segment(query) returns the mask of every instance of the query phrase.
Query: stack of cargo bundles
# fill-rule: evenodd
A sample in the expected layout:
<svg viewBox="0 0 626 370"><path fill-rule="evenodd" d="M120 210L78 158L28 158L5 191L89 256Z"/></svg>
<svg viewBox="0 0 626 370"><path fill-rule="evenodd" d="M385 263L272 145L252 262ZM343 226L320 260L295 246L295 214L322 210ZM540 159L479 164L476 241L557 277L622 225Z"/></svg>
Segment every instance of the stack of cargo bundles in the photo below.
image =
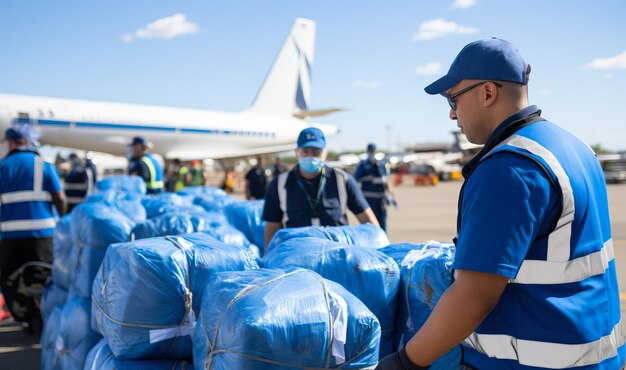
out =
<svg viewBox="0 0 626 370"><path fill-rule="evenodd" d="M286 273L280 270L259 269L254 271L218 273L207 286L194 336L194 369L229 370L282 370L305 369L373 369L377 362L380 331L378 320L364 304L338 284L324 279L310 270L297 269Z"/></svg>
<svg viewBox="0 0 626 370"><path fill-rule="evenodd" d="M224 212L230 223L239 230L254 244L258 246L262 246L265 244L264 237L265 222L262 220L262 216L264 204L264 200L254 200L252 201L248 201L233 203L224 208Z"/></svg>
<svg viewBox="0 0 626 370"><path fill-rule="evenodd" d="M423 325L430 315L442 295L452 282L452 273L451 268L455 251L453 244L442 243L434 241L430 241L422 244L399 244L391 245L380 250L393 258L399 263L401 270L401 281L398 300L398 316L396 320L396 328L394 345L397 350L403 347ZM459 365L461 354L460 346L457 346L433 363L431 369L438 370L457 369Z"/></svg>
<svg viewBox="0 0 626 370"><path fill-rule="evenodd" d="M164 192L154 195L147 195L142 198L141 202L146 211L146 216L150 219L179 208L192 206L193 196L182 196L177 194Z"/></svg>
<svg viewBox="0 0 626 370"><path fill-rule="evenodd" d="M40 340L41 352L40 364L42 370L53 370L60 369L60 363L57 357L56 352L57 338L59 338L60 324L64 303L53 308L51 312L47 316L44 321L44 324Z"/></svg>
<svg viewBox="0 0 626 370"><path fill-rule="evenodd" d="M219 196L202 194L197 196L193 200L193 204L200 206L204 209L209 212L221 212L226 206L239 201L229 196Z"/></svg>
<svg viewBox="0 0 626 370"><path fill-rule="evenodd" d="M55 307L64 305L68 298L68 291L64 289L53 283L49 283L46 287L44 292L41 298L40 306L40 310L45 321L54 309Z"/></svg>
<svg viewBox="0 0 626 370"><path fill-rule="evenodd" d="M400 271L394 260L375 249L343 244L317 238L307 237L290 239L266 253L262 260L262 266L270 268L288 268L299 267L313 270L326 279L339 283L363 302L378 318L382 331L380 351L381 357L390 354L393 349L393 333L398 289L400 281Z"/></svg>
<svg viewBox="0 0 626 370"><path fill-rule="evenodd" d="M161 358L166 354L168 359L184 360L190 357L192 352L191 338L204 287L217 271L257 269L257 265L246 250L227 245L206 234L195 233L178 236L144 239L133 242L111 245L93 284L92 311L92 326L104 335L114 355L120 359L140 359Z"/></svg>
<svg viewBox="0 0 626 370"><path fill-rule="evenodd" d="M112 175L104 178L97 183L97 188L99 191L108 190L112 190L119 193L127 193L139 196L146 194L146 188L144 180L140 176L118 175Z"/></svg>
<svg viewBox="0 0 626 370"><path fill-rule="evenodd" d="M105 339L102 339L96 346L92 348L87 357L84 369L87 370L109 369L120 370L183 370L192 369L193 365L189 362L185 361L168 360L164 359L156 360L121 360L115 357L111 351Z"/></svg>
<svg viewBox="0 0 626 370"><path fill-rule="evenodd" d="M52 282L47 285L41 300L41 312L45 320L57 305L65 303L67 299L70 283L72 279L72 271L70 268L70 263L72 247L72 241L70 231L70 216L65 214L56 224L53 236Z"/></svg>
<svg viewBox="0 0 626 370"><path fill-rule="evenodd" d="M71 296L60 312L60 318L54 315L59 312L55 309L51 315L50 323L46 323L42 337L42 369L78 370L83 370L87 355L93 346L101 339L100 335L91 329L90 320L90 313L91 305L89 300L78 296ZM56 325L54 325L54 320L58 320ZM58 330L55 337L55 329Z"/></svg>
<svg viewBox="0 0 626 370"><path fill-rule="evenodd" d="M217 187L205 186L188 186L178 191L177 194L185 196L196 196L203 195L215 197L226 197L229 195L222 189Z"/></svg>
<svg viewBox="0 0 626 370"><path fill-rule="evenodd" d="M295 228L285 228L278 230L268 245L267 249L270 250L288 240L293 238L312 237L329 240L344 244L357 245L363 247L380 248L388 246L390 242L384 230L377 226L368 223L356 226L310 226Z"/></svg>

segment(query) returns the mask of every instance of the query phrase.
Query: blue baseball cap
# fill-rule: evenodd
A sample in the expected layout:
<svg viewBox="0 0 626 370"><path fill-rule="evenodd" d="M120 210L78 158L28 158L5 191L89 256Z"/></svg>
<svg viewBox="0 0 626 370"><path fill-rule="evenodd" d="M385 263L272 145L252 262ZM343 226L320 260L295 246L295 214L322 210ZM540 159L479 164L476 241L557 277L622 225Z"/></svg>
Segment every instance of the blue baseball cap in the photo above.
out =
<svg viewBox="0 0 626 370"><path fill-rule="evenodd" d="M10 128L5 131L5 135L3 140L2 141L2 142L6 142L7 140L18 141L22 140L26 140L26 138L18 131L12 128Z"/></svg>
<svg viewBox="0 0 626 370"><path fill-rule="evenodd" d="M462 80L467 79L506 81L522 84L527 84L530 71L530 67L525 61L515 46L508 41L496 38L474 41L465 46L459 53L453 62L447 74L425 88L426 93L433 95L442 93L456 85Z"/></svg>
<svg viewBox="0 0 626 370"><path fill-rule="evenodd" d="M297 145L298 148L312 147L313 148L324 149L326 144L325 137L323 133L320 129L314 127L310 127L301 131L298 138Z"/></svg>
<svg viewBox="0 0 626 370"><path fill-rule="evenodd" d="M369 143L367 146L367 150L368 152L371 151L376 151L376 145L373 143Z"/></svg>
<svg viewBox="0 0 626 370"><path fill-rule="evenodd" d="M141 145L146 146L150 146L150 144L145 137L139 136L135 136L132 141L128 146Z"/></svg>

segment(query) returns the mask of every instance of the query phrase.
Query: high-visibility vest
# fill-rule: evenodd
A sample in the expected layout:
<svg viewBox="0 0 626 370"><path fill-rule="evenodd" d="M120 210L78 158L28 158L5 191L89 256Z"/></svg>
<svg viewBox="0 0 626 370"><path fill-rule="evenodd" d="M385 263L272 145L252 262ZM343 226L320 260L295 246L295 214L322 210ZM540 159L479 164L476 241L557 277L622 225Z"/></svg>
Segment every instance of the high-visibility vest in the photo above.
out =
<svg viewBox="0 0 626 370"><path fill-rule="evenodd" d="M148 167L149 173L149 181L146 182L146 188L149 192L160 191L162 190L164 186L162 170L160 165L149 153L144 155L139 159Z"/></svg>
<svg viewBox="0 0 626 370"><path fill-rule="evenodd" d="M184 184L185 175L188 173L189 169L185 166L181 166L179 170L178 171L177 180L175 186L175 191L177 191L181 190L186 187L185 182Z"/></svg>

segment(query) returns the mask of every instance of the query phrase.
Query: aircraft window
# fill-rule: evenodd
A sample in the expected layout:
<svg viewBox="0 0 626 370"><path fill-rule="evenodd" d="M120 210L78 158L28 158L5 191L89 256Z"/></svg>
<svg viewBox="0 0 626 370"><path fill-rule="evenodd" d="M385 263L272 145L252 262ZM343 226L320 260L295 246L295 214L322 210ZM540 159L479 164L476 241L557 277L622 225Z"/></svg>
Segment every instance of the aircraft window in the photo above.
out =
<svg viewBox="0 0 626 370"><path fill-rule="evenodd" d="M30 114L28 113L22 112L18 112L18 118L28 118L26 119L30 118Z"/></svg>

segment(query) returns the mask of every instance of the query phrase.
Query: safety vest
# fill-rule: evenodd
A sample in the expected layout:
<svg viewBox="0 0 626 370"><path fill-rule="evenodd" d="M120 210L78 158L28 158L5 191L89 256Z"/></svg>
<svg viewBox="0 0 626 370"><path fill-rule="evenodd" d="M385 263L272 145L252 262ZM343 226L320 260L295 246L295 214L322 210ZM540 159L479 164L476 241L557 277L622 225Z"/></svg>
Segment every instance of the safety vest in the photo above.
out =
<svg viewBox="0 0 626 370"><path fill-rule="evenodd" d="M277 179L278 195L280 208L283 214L282 221L282 226L286 227L289 217L287 204L287 192L286 185L288 177L291 171L280 173ZM341 208L341 214L345 215L347 207L347 183L349 176L345 171L337 168L332 168L336 175L336 180L339 203ZM297 171L297 167L295 167L293 171Z"/></svg>
<svg viewBox="0 0 626 370"><path fill-rule="evenodd" d="M52 236L57 218L51 202L51 193L43 188L45 173L44 169L46 165L53 167L50 163L45 163L38 153L31 151L17 151L10 154L0 162L0 212L0 234L2 239L29 237L47 237Z"/></svg>
<svg viewBox="0 0 626 370"><path fill-rule="evenodd" d="M368 160L364 160L359 165L356 173L360 175L356 179L361 187L362 192L367 199L377 199L381 200L385 198L385 185L387 180L386 171L380 162L376 161L373 163Z"/></svg>
<svg viewBox="0 0 626 370"><path fill-rule="evenodd" d="M149 171L149 181L146 182L146 188L149 193L159 192L163 190L164 184L162 178L163 176L161 167L159 163L149 154L144 154L140 159L147 167Z"/></svg>
<svg viewBox="0 0 626 370"><path fill-rule="evenodd" d="M177 191L181 190L186 187L185 182L184 184L185 175L188 173L189 169L185 166L181 166L181 167L178 172L177 180L175 186L175 191Z"/></svg>
<svg viewBox="0 0 626 370"><path fill-rule="evenodd" d="M620 304L610 227L607 197L602 170L593 152L587 145L552 123L544 121L525 126L507 138L481 158L478 166L499 152L510 152L529 158L543 168L562 195L562 209L551 233L535 240L529 250L533 258L526 256L516 277L510 280L498 304L475 331L463 343L465 361L480 369L525 369L529 367L547 369L577 368L583 366L587 369L619 369L625 360L624 338L621 333Z"/></svg>
<svg viewBox="0 0 626 370"><path fill-rule="evenodd" d="M63 187L69 204L73 205L82 203L87 195L91 194L93 192L94 184L94 175L93 170L89 167L79 165L74 167L64 179Z"/></svg>

